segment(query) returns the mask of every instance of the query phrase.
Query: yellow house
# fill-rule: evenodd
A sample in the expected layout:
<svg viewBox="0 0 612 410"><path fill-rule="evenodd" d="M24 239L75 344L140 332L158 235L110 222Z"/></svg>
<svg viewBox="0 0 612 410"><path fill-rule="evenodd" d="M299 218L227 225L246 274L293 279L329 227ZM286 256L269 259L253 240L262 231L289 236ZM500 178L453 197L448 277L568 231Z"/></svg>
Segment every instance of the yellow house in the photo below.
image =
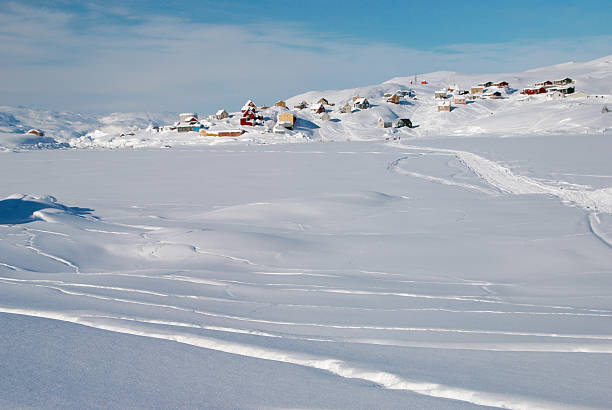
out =
<svg viewBox="0 0 612 410"><path fill-rule="evenodd" d="M393 103L395 104L399 104L400 102L400 96L398 94L394 94L389 98L388 97L387 102Z"/></svg>
<svg viewBox="0 0 612 410"><path fill-rule="evenodd" d="M451 111L451 105L449 101L447 100L443 100L438 103L438 112L446 111L449 112Z"/></svg>
<svg viewBox="0 0 612 410"><path fill-rule="evenodd" d="M277 121L277 125L287 128L291 128L294 126L295 122L295 116L293 113L289 112L282 112L278 114Z"/></svg>

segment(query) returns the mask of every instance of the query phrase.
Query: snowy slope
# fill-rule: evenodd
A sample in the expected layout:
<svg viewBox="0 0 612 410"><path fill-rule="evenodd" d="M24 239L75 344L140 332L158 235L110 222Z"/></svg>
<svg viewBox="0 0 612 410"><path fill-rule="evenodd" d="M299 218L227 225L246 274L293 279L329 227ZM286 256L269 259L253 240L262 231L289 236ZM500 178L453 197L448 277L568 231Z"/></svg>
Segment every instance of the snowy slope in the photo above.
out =
<svg viewBox="0 0 612 410"><path fill-rule="evenodd" d="M441 135L520 135L574 133L608 133L612 128L612 117L601 113L602 106L612 103L612 55L591 62L560 64L519 73L499 74L468 74L444 71L418 75L416 85L413 77L398 77L379 85L338 91L313 91L290 98L287 102L292 106L302 100L309 102L324 96L338 107L350 102L352 97L358 95L366 97L376 106L364 113L336 115L343 122L339 127L358 138L380 138L389 132L373 129L379 116L395 118L409 118L420 127L412 130L403 129L398 132L403 137L421 137ZM450 113L438 113L434 95L435 91L457 84L459 88L469 90L471 86L488 81L508 81L512 90L503 100L477 100L464 106L456 105ZM576 80L576 90L591 94L589 98L566 98L559 100L549 100L543 95L526 97L518 92L522 89L540 81L560 79L567 77ZM383 94L403 89L414 89L417 100L406 98L398 105L387 103ZM326 127L332 129L319 132L322 137L333 139L333 127ZM360 130L355 123L359 123L364 129ZM428 84L419 84L424 79Z"/></svg>
<svg viewBox="0 0 612 410"><path fill-rule="evenodd" d="M97 115L32 109L23 107L0 106L0 148L56 148L69 147L69 141L95 131L117 135L121 133L139 129L144 129L151 124L161 124L173 120L166 114L130 113L114 113L101 116ZM40 138L30 135L23 135L30 129L37 129L45 131L45 136Z"/></svg>
<svg viewBox="0 0 612 410"><path fill-rule="evenodd" d="M240 113L233 113L229 119L218 121L211 118L211 130L244 128L247 133L237 139L202 137L196 132L180 133L169 131L156 132L146 129L149 124L161 125L174 123L177 119L170 115L162 115L119 113L103 116L38 111L24 108L0 107L0 147L8 148L23 147L48 148L68 146L78 148L102 147L109 148L152 147L163 148L180 146L213 145L239 142L249 144L347 140L377 140L389 138L423 138L443 135L470 136L474 135L517 136L539 134L572 134L609 133L612 129L612 114L601 114L602 107L612 104L612 55L588 62L562 64L516 73L488 74L467 74L444 71L418 75L418 84L411 84L415 77L399 77L377 85L341 90L310 91L287 99L287 105L298 117L296 129L283 135L271 133L272 127L280 109L274 108L260 110L266 122L265 126L241 127L239 121ZM510 83L510 89L500 89L504 96L502 100L478 99L465 105L455 105L451 112L438 112L434 92L454 84L465 90L480 82L504 80ZM577 92L586 92L588 97L551 100L544 95L524 96L519 91L539 81L560 79L567 77L574 78ZM323 96L334 106L326 106L332 121L322 121L321 114L314 114L308 109L297 110L292 108L302 101L313 104ZM412 129L380 129L376 126L379 116L391 121L407 117L417 126ZM338 111L347 102L351 103L354 96L368 97L373 108L342 114ZM400 104L389 103L383 94L411 88L415 93L401 99ZM46 131L46 140L22 139L21 135L30 128L38 128ZM420 80L426 80L429 84L421 85ZM135 135L119 136L129 132Z"/></svg>

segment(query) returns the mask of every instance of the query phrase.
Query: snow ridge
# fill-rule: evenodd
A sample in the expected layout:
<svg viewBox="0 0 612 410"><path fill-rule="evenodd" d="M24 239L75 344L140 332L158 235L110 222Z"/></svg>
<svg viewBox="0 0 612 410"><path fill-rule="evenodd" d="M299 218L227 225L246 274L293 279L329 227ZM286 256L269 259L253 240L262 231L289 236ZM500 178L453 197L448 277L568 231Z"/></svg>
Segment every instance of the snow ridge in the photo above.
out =
<svg viewBox="0 0 612 410"><path fill-rule="evenodd" d="M201 336L191 334L175 333L162 333L133 328L128 326L100 324L78 315L47 311L42 311L4 307L0 307L0 312L58 320L114 332L166 340L238 355L293 364L326 371L341 377L369 381L387 389L406 390L418 394L427 396L461 401L477 405L517 409L556 409L562 404L516 396L491 393L448 386L442 384L408 380L391 373L380 371L374 371L353 366L341 360L317 357L308 355L258 347Z"/></svg>

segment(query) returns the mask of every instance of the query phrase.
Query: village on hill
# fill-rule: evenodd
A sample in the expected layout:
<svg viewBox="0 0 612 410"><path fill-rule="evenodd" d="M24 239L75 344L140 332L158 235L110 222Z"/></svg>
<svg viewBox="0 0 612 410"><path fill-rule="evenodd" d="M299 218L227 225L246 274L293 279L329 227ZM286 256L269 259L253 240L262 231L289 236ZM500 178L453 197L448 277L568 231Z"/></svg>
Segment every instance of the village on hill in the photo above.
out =
<svg viewBox="0 0 612 410"><path fill-rule="evenodd" d="M475 135L522 135L526 133L562 133L605 132L611 128L605 115L612 100L606 80L608 62L591 62L550 67L516 74L478 75L449 72L437 72L411 77L401 77L376 85L343 90L312 91L270 104L257 104L255 99L247 99L238 112L219 106L212 114L200 115L194 111L182 113L172 119L131 121L129 114L108 115L87 131L84 124L77 130L67 129L74 121L56 127L44 122L24 122L20 132L28 134L26 145L84 148L98 147L115 148L160 147L226 144L234 142L261 144L346 140L394 140L442 135L466 136ZM593 68L606 71L600 81L592 79L590 72ZM557 107L564 107L573 112L572 119L556 117L562 113Z"/></svg>
<svg viewBox="0 0 612 410"><path fill-rule="evenodd" d="M156 126L151 129L156 132L196 133L203 138L236 138L248 134L280 134L290 138L308 138L301 131L320 127L325 122L337 123L344 121L348 122L353 114L376 107L413 107L417 101L424 105L441 114L459 109L470 104L477 104L482 100L527 101L525 96L529 97L537 95L548 100L557 100L565 98L588 99L589 95L583 92L576 92L576 85L573 79L568 77L558 80L542 80L520 90L511 87L510 83L504 80L479 82L468 87L462 87L454 83L432 93L429 87L417 91L414 87L394 90L386 90L380 95L361 96L357 95L332 103L324 96L312 101L301 100L293 105L281 99L271 106L263 105L257 106L251 99L247 100L239 112L229 112L221 108L214 114L201 118L194 112L180 114L177 122L170 125ZM388 112L377 112L372 120L362 124L364 129L378 128L395 130L401 128L411 129L415 126L421 127L419 112L413 112L410 117L398 115L398 109ZM419 86L429 86L428 80L421 80ZM418 84L415 78L410 85ZM129 135L122 132L121 136ZM398 135L392 139L399 139Z"/></svg>

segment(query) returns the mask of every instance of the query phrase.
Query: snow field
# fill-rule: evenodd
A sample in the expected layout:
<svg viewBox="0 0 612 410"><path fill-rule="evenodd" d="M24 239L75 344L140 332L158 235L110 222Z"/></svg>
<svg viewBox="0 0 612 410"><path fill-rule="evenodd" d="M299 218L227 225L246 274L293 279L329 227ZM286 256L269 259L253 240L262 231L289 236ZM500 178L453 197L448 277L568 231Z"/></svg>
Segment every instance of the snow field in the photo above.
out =
<svg viewBox="0 0 612 410"><path fill-rule="evenodd" d="M381 407L396 408L396 390L405 392L405 406L454 407L464 404L514 408L605 407L610 400L607 373L612 345L609 269L612 257L602 239L611 231L603 201L592 210L555 192L555 185L541 182L564 170L549 162L548 173L527 177L504 164L531 157L531 139L503 139L490 142L488 155L478 152L479 139L448 140L415 143L329 143L190 150L92 151L37 151L7 154L0 168L29 170L13 174L0 205L0 309L9 319L15 315L57 320L122 334L178 342L177 350L192 346L245 357L283 363L282 372L293 378L296 366L316 370L312 377L319 382L338 375L358 392L377 391ZM37 196L8 196L19 191L52 193L58 200ZM588 168L588 174L608 175L607 162ZM228 403L249 401L234 394L224 396ZM313 399L302 396L297 405L314 404ZM244 376L256 376L256 367L248 367ZM521 155L507 148L512 143L521 147ZM95 184L90 183L97 173L106 175ZM485 158L508 156L502 163ZM123 375L127 369L117 366L113 370ZM582 142L567 138L566 144Z"/></svg>

